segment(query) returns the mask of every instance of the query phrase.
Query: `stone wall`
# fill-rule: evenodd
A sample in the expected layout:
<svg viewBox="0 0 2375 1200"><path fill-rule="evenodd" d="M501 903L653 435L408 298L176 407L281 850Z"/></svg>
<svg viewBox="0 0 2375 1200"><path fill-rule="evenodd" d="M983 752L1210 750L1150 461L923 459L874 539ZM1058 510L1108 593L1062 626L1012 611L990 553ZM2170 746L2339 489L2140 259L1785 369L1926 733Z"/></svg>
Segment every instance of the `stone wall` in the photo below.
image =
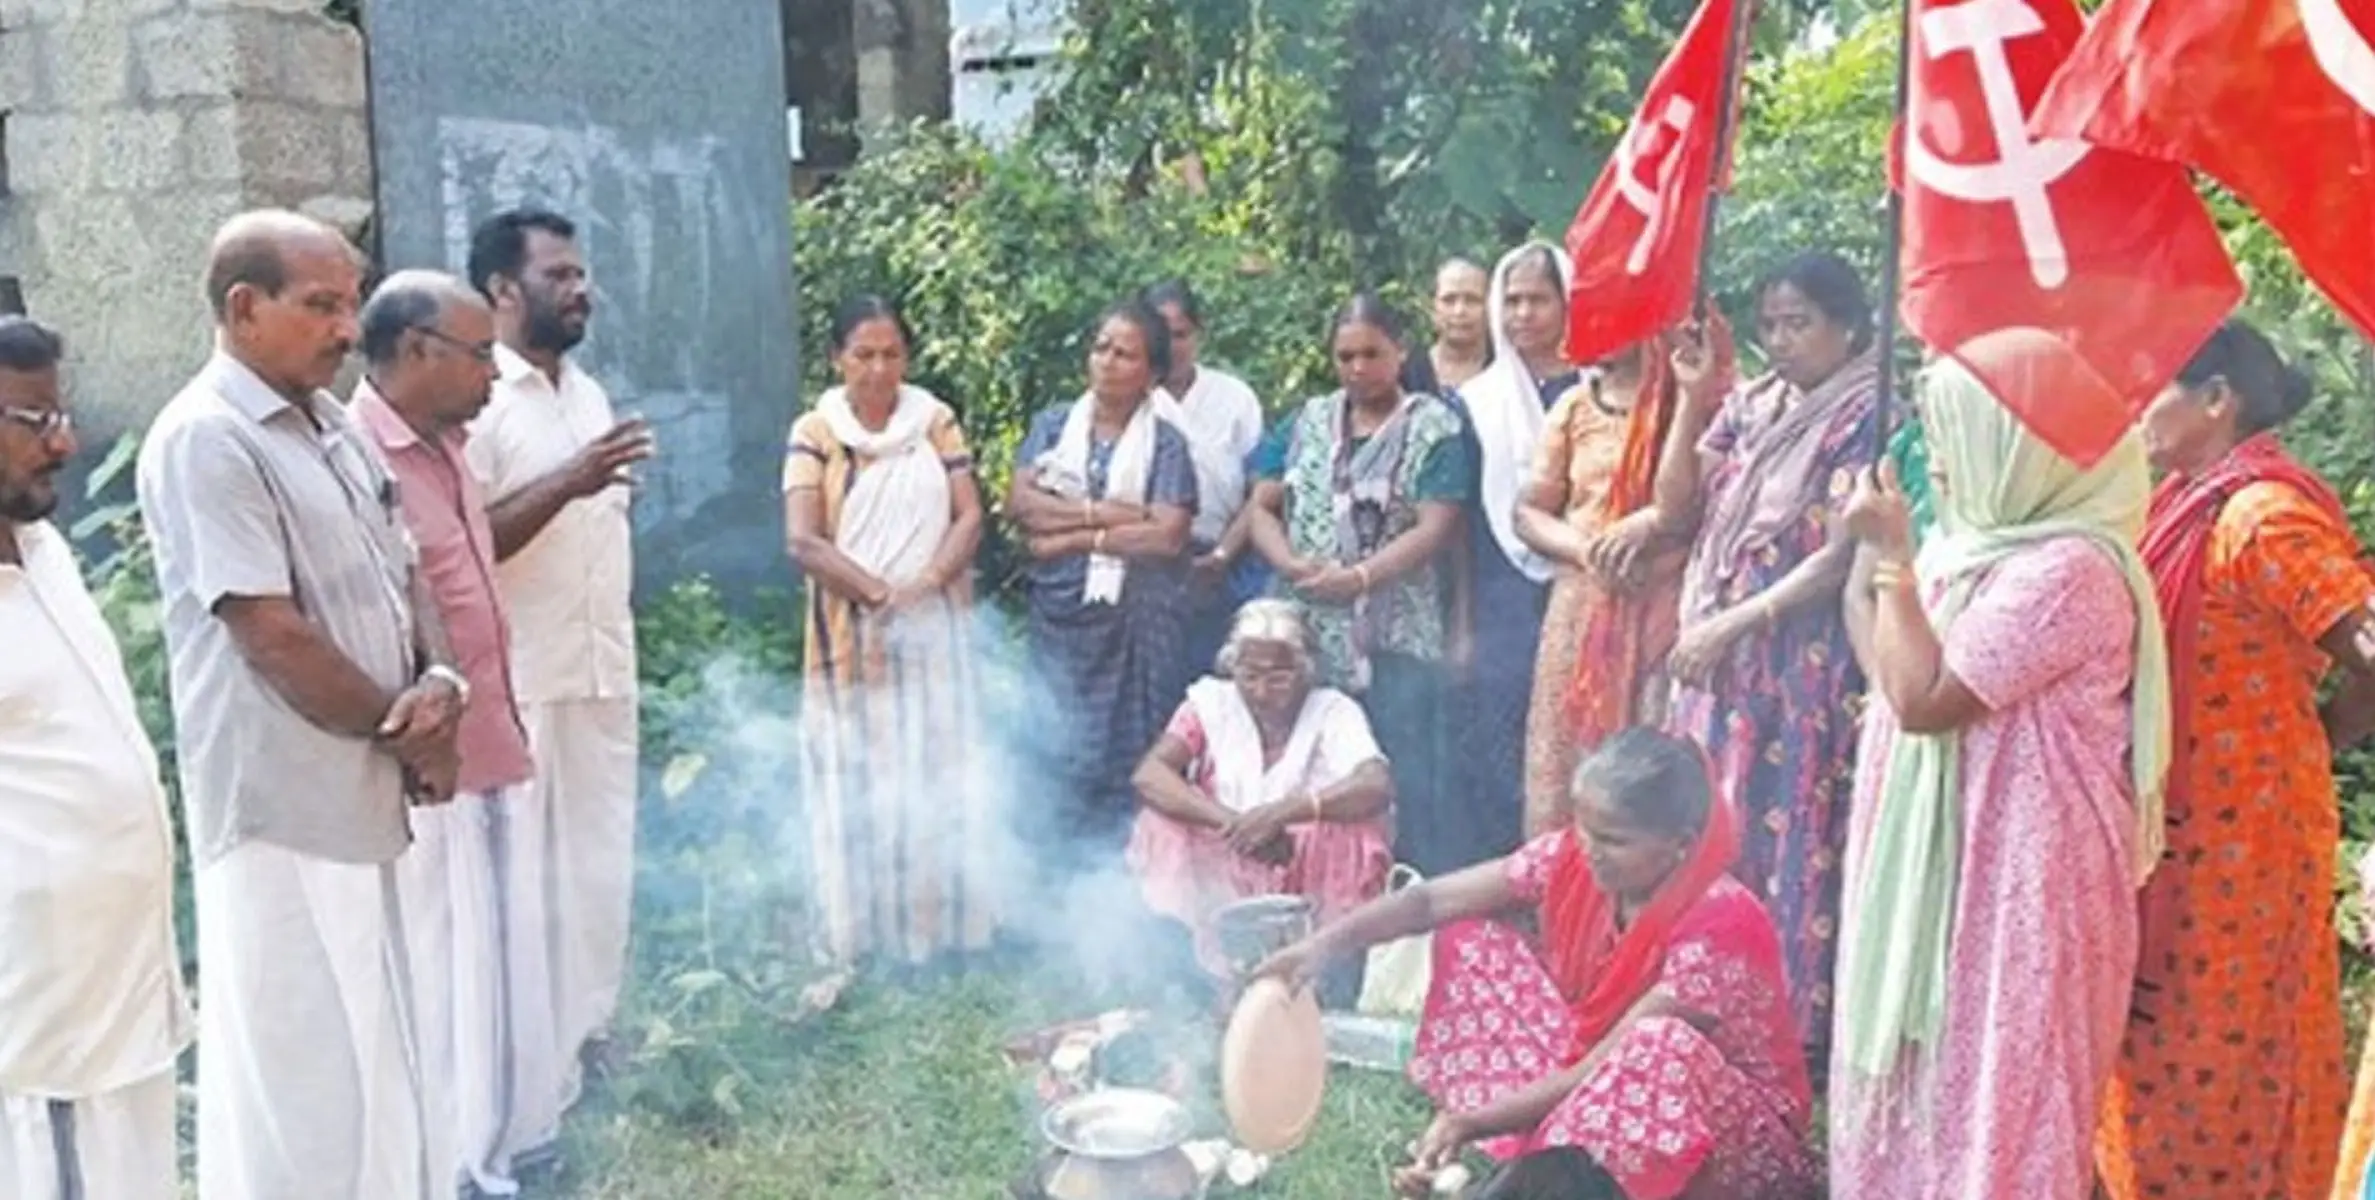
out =
<svg viewBox="0 0 2375 1200"><path fill-rule="evenodd" d="M206 242L222 220L245 208L274 204L309 211L357 233L371 213L371 169L361 42L354 29L321 16L319 0L0 0L0 276L20 276L27 310L65 333L71 345L70 388L79 414L101 430L135 427L161 406L204 358L210 339L200 280Z"/></svg>

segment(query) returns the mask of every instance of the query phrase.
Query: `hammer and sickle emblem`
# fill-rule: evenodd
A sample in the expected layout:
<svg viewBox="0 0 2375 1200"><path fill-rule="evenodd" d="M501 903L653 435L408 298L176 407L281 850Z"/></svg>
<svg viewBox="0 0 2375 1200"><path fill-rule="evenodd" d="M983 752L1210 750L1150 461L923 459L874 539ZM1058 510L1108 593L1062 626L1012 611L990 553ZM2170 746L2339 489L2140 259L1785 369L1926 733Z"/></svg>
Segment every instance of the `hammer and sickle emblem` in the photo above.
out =
<svg viewBox="0 0 2375 1200"><path fill-rule="evenodd" d="M1646 272L1656 235L1660 231L1665 195L1683 164L1682 150L1687 141L1696 113L1695 105L1686 96L1669 96L1656 118L1630 130L1617 146L1617 188L1619 197L1645 217L1645 224L1627 256L1626 272L1636 277ZM1639 161L1655 152L1654 182L1645 182L1639 174ZM1671 130L1674 135L1661 149L1655 140L1660 130Z"/></svg>
<svg viewBox="0 0 2375 1200"><path fill-rule="evenodd" d="M2297 0L2303 31L2314 59L2336 87L2364 110L2375 115L2375 51L2342 9L2340 0Z"/></svg>
<svg viewBox="0 0 2375 1200"><path fill-rule="evenodd" d="M2053 289L2067 281L2070 263L2048 189L2085 159L2091 148L2083 142L2062 139L2032 140L2026 132L2027 119L2007 52L2009 43L2046 31L2046 25L2025 0L1972 0L1924 14L1921 25L1925 55L1935 60L1960 51L1971 54L1998 157L1993 163L1949 163L1930 151L1914 126L1906 130L1906 161L1910 175L1931 190L1971 203L2011 203L2033 277L2040 287Z"/></svg>

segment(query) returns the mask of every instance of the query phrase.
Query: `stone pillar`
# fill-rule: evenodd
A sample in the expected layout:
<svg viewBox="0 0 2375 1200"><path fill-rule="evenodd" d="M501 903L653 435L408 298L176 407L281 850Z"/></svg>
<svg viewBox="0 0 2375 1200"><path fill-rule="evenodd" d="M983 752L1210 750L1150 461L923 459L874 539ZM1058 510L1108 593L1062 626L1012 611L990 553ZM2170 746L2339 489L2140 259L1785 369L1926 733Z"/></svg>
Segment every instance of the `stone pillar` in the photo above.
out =
<svg viewBox="0 0 2375 1200"><path fill-rule="evenodd" d="M780 10L785 36L785 74L789 104L802 110L804 158L794 164L795 192L811 194L818 181L848 168L858 157L857 73L853 45L851 0L781 0Z"/></svg>
<svg viewBox="0 0 2375 1200"><path fill-rule="evenodd" d="M242 209L273 204L305 210L353 230L368 218L372 193L360 35L319 14L319 0L0 0L0 152L6 167L0 198L0 274L20 277L28 311L61 331L71 344L70 387L79 412L103 430L137 427L164 403L203 359L211 340L200 280L206 243L221 221Z"/></svg>
<svg viewBox="0 0 2375 1200"><path fill-rule="evenodd" d="M889 123L901 123L921 118L940 119L949 116L950 82L949 42L951 33L948 0L852 0L852 33L857 71L857 108L860 125L870 128Z"/></svg>

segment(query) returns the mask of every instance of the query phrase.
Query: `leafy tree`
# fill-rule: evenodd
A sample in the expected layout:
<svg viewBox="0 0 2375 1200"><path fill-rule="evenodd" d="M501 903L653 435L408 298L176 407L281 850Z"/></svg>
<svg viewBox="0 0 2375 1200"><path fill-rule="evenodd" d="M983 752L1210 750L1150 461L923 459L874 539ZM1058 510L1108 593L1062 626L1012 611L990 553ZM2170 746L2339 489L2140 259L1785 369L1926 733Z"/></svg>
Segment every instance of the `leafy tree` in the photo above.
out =
<svg viewBox="0 0 2375 1200"><path fill-rule="evenodd" d="M1642 87L1695 7L1695 0L1283 0L1077 0L1068 75L1041 115L1042 129L1073 158L1142 185L1169 161L1223 141L1256 154L1256 179L1310 237L1341 229L1368 279L1423 267L1413 256L1460 244L1482 249L1563 227L1621 132ZM1774 49L1801 33L1823 5L1800 1L1766 6L1762 43Z"/></svg>

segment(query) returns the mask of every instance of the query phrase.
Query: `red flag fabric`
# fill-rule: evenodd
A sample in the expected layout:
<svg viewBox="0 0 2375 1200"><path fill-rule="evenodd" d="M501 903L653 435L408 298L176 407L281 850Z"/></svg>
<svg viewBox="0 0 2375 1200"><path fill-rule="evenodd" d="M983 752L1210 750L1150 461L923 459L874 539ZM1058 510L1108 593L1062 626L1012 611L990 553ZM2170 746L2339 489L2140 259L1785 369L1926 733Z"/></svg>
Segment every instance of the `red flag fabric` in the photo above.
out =
<svg viewBox="0 0 2375 1200"><path fill-rule="evenodd" d="M1962 362L2041 439L2069 459L2090 466L2107 452L2241 299L2243 288L2212 219L2182 166L2071 140L2034 140L2028 132L2028 115L2085 29L2074 0L1913 0L1907 116L1890 166L1905 195L1901 314L1907 327L1934 349ZM1995 352L1997 333L2042 333L2060 345L2051 388L2038 388L2036 366Z"/></svg>
<svg viewBox="0 0 2375 1200"><path fill-rule="evenodd" d="M1564 241L1574 265L1566 349L1570 361L1592 364L1687 317L1695 296L1707 205L1718 171L1721 126L1727 123L1727 53L1741 0L1703 0L1673 52L1651 80L1637 114L1571 224Z"/></svg>
<svg viewBox="0 0 2375 1200"><path fill-rule="evenodd" d="M2188 2L2113 0L2102 8L2041 103L2032 123L2043 132L2193 165L2232 188L2291 247L2303 270L2359 328L2375 336L2375 47L2375 0L2192 0Z"/></svg>

